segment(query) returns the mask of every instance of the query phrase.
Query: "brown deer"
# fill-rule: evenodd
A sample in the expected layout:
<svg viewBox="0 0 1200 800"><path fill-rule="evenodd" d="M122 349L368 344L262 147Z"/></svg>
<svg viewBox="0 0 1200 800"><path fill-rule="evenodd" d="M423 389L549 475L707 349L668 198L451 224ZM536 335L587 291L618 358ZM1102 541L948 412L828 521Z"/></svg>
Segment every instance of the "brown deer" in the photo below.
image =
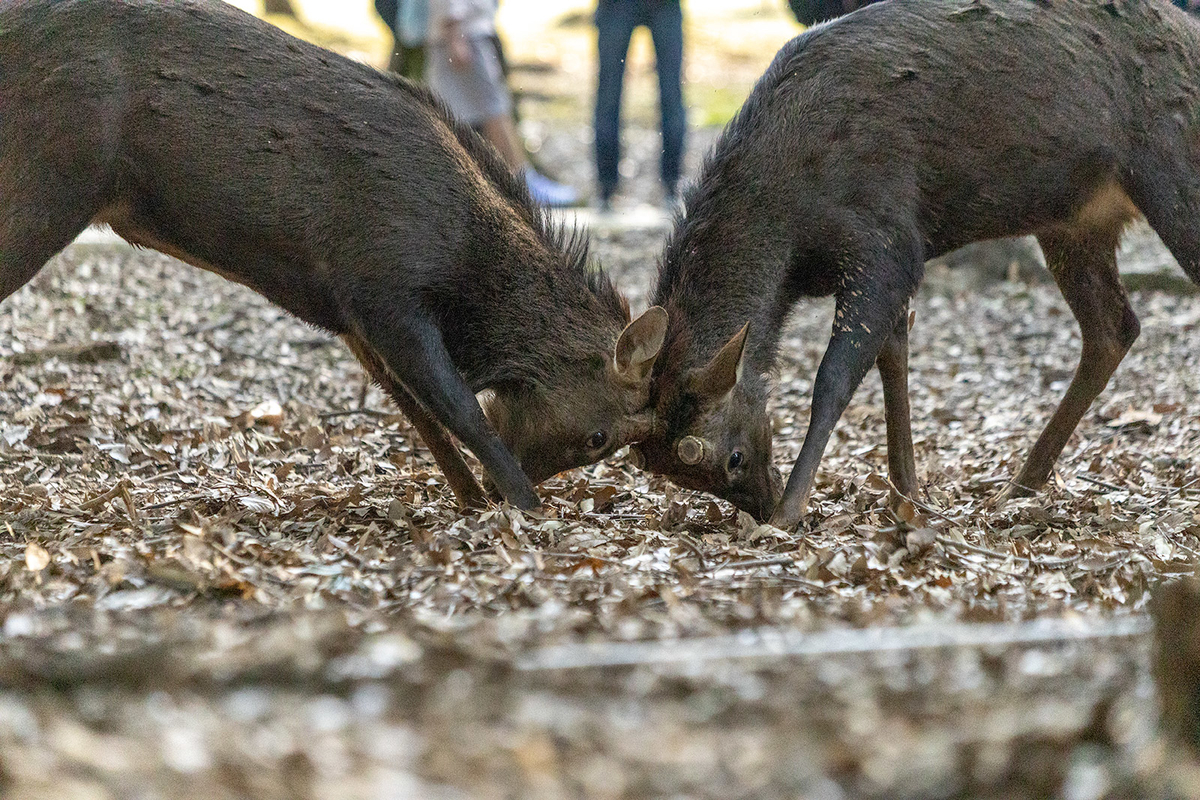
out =
<svg viewBox="0 0 1200 800"><path fill-rule="evenodd" d="M453 434L480 459L503 498L525 509L540 503L532 484L562 470L603 458L646 430L638 415L646 403L650 370L662 341L666 315L656 308L630 323L627 305L604 274L590 269L584 240L555 229L495 153L472 131L453 122L431 95L416 85L307 44L224 3L202 0L11 0L0 4L0 301L21 287L90 223L106 223L129 242L164 252L250 287L307 322L339 335L416 426L462 504L479 504L485 495L448 435ZM496 434L475 397L484 388L493 390Z"/></svg>
<svg viewBox="0 0 1200 800"><path fill-rule="evenodd" d="M1082 331L1082 354L1075 380L1007 492L1028 493L1042 487L1070 435L1138 336L1138 323L1118 276L1114 252L1124 226L1141 212L1191 278L1200 282L1200 27L1184 13L1159 0L888 0L810 30L785 45L712 150L663 256L654 300L669 312L667 340L656 366L652 397L657 423L639 451L648 468L688 486L712 492L783 528L801 521L818 465L834 427L872 363L879 367L884 390L889 472L900 493L913 497L918 489L907 398L907 306L922 277L924 261L973 241L1032 233ZM832 296L837 300L832 334L815 380L809 429L780 501L771 473L765 373L773 368L782 322L799 297Z"/></svg>

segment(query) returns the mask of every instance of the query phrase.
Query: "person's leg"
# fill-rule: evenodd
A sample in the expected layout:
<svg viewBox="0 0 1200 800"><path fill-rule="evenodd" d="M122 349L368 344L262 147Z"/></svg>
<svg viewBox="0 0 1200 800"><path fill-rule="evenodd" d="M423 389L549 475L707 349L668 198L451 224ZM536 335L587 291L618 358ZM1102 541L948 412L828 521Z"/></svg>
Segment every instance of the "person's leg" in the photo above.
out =
<svg viewBox="0 0 1200 800"><path fill-rule="evenodd" d="M488 142L493 145L514 172L522 170L526 165L525 154L510 114L501 114L483 121L479 127L481 133Z"/></svg>
<svg viewBox="0 0 1200 800"><path fill-rule="evenodd" d="M524 166L525 160L510 116L511 100L494 45L488 37L470 40L471 58L469 62L452 64L449 52L443 43L429 45L426 73L429 86L458 120L474 127L494 146L513 170L518 170Z"/></svg>
<svg viewBox="0 0 1200 800"><path fill-rule="evenodd" d="M397 40L396 45L389 64L389 70L406 78L419 82L424 80L425 56L425 48L421 46L407 46Z"/></svg>
<svg viewBox="0 0 1200 800"><path fill-rule="evenodd" d="M511 170L524 176L531 195L536 202L552 206L571 205L577 198L573 187L557 183L530 168L511 113L511 99L493 40L484 36L471 40L472 59L464 65L451 65L445 46L430 45L427 72L430 88L439 95L454 116L473 127L494 147Z"/></svg>
<svg viewBox="0 0 1200 800"><path fill-rule="evenodd" d="M654 4L649 23L656 54L656 67L659 81L662 142L660 174L667 197L674 198L681 171L681 164L686 132L686 115L682 94L683 29L680 0L665 0Z"/></svg>
<svg viewBox="0 0 1200 800"><path fill-rule="evenodd" d="M619 178L620 142L620 108L626 56L634 25L634 6L627 0L600 0L594 17L598 32L598 74L594 126L597 179L602 201L607 202L616 188Z"/></svg>

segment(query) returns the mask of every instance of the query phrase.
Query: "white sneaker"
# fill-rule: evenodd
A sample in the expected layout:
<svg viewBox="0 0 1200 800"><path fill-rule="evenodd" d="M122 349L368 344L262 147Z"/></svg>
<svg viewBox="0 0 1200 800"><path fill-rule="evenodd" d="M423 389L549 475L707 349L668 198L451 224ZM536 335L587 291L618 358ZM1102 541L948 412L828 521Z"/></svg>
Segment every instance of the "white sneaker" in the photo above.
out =
<svg viewBox="0 0 1200 800"><path fill-rule="evenodd" d="M538 203L552 207L567 206L575 204L578 196L575 189L568 185L558 183L536 171L533 167L527 166L524 170L524 177L531 196Z"/></svg>

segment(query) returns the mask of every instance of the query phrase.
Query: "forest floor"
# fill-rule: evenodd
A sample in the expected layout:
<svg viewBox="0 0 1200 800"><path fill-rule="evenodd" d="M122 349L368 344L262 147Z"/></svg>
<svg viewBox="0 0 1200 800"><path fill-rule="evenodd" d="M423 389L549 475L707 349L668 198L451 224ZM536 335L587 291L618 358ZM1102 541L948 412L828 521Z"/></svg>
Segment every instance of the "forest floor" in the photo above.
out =
<svg viewBox="0 0 1200 800"><path fill-rule="evenodd" d="M1064 452L1048 490L1031 499L994 503L1061 397L1079 355L1079 331L1054 287L1011 281L964 288L951 279L931 281L916 300L910 377L921 499L899 519L888 511L881 385L873 374L859 390L832 439L803 528L793 533L758 525L726 504L637 471L621 456L544 482L540 514L499 507L462 514L416 433L374 387L344 347L243 288L155 253L101 242L72 246L0 308L0 796L14 800L118 798L707 798L1200 797L1200 782L1161 731L1152 671L1153 636L1148 607L1157 586L1194 572L1200 531L1200 296L1146 291L1133 295L1143 334ZM829 302L801 304L785 330L773 407L777 461L786 471L804 438L813 376L832 322ZM523 123L541 162L583 188L588 180L588 128L578 109L555 120L544 81L564 68L530 73ZM592 252L640 308L653 281L662 225L596 225ZM626 211L656 203L653 120L630 118ZM1153 236L1141 236L1134 258L1167 260ZM692 169L716 128L699 126L693 139Z"/></svg>

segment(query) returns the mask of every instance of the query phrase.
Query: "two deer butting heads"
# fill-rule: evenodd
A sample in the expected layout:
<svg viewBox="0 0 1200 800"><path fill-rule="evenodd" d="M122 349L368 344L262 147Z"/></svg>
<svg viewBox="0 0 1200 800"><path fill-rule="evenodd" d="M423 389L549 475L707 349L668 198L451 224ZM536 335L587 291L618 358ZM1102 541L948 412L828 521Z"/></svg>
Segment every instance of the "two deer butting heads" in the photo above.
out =
<svg viewBox="0 0 1200 800"><path fill-rule="evenodd" d="M0 302L20 288L90 223L108 223L119 236L245 284L298 317L341 338L415 426L463 506L487 497L453 440L476 454L495 493L522 509L541 504L533 484L560 471L600 460L629 443L634 461L686 487L710 492L783 529L800 523L830 434L868 371L877 366L882 379L890 476L899 498L918 491L907 396L909 305L928 259L973 241L1033 233L1081 329L1084 355L1064 399L1006 494L1043 487L1063 447L1138 335L1138 324L1116 270L1115 251L1124 225L1140 212L1193 281L1200 283L1200 23L1167 3L1122 3L1119 15L1106 0L881 2L805 32L784 46L709 153L664 250L651 309L635 319L606 275L589 264L586 237L570 237L533 202L524 183L474 131L454 120L425 88L298 40L230 5L193 0L21 0L0 7ZM810 423L785 487L772 463L767 396L784 319L800 297L829 297L836 301L833 329L814 381Z"/></svg>

